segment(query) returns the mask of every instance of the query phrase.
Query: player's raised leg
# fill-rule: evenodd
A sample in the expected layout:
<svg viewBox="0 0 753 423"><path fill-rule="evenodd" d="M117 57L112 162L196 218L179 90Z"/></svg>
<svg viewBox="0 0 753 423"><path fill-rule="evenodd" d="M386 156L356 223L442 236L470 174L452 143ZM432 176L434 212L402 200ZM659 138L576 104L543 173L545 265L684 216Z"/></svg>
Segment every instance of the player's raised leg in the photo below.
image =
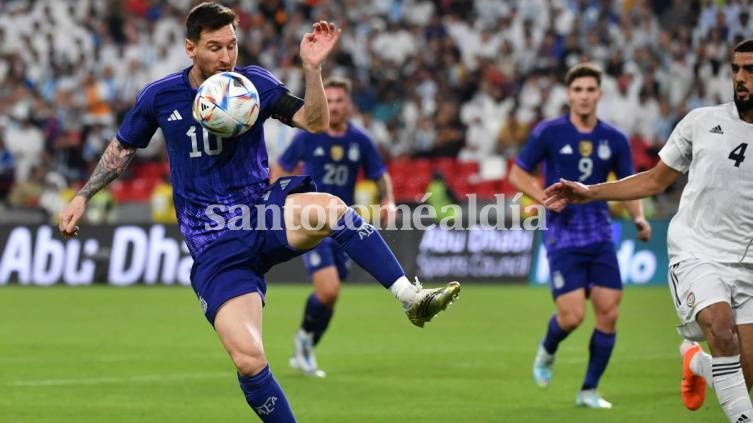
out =
<svg viewBox="0 0 753 423"><path fill-rule="evenodd" d="M296 421L283 390L277 382L271 372L265 356L262 341L262 303L261 296L257 293L249 293L231 299L224 303L217 312L214 322L215 329L236 367L241 388L249 405L263 422L276 423L288 423Z"/></svg>
<svg viewBox="0 0 753 423"><path fill-rule="evenodd" d="M697 315L696 319L702 329L711 351L711 366L713 386L723 410L731 423L744 422L753 420L753 408L744 377L740 357L740 347L737 330L730 305L725 302L718 302L703 308Z"/></svg>
<svg viewBox="0 0 753 423"><path fill-rule="evenodd" d="M450 282L444 287L433 289L423 289L417 280L415 286L407 279L401 266L377 230L371 225L363 221L357 213L338 198L325 193L301 193L288 196L285 203L284 214L287 240L291 247L299 249L311 249L324 237L330 236L341 245L350 257L396 297L401 303L410 321L415 325L421 327L456 299L460 290L459 282Z"/></svg>
<svg viewBox="0 0 753 423"><path fill-rule="evenodd" d="M307 270L312 271L311 278L314 290L307 299L301 324L294 337L294 353L289 362L290 366L301 371L307 376L320 377L326 376L325 372L319 368L313 348L318 344L327 328L332 317L341 285L337 268L333 263L333 258L329 246L320 246L304 255ZM323 268L319 266L325 264Z"/></svg>
<svg viewBox="0 0 753 423"><path fill-rule="evenodd" d="M578 327L583 322L585 311L585 292L583 287L561 294L555 289L557 313L551 316L549 320L546 333L537 351L533 367L533 377L536 384L541 387L546 387L551 383L552 373L555 357L559 344L566 339L568 335Z"/></svg>
<svg viewBox="0 0 753 423"><path fill-rule="evenodd" d="M616 323L619 312L619 305L622 295L622 290L595 286L591 289L590 298L594 309L596 324L589 342L589 360L587 370L581 390L576 398L576 405L592 408L611 408L612 404L602 398L597 389L600 380L605 371L614 348L616 337Z"/></svg>

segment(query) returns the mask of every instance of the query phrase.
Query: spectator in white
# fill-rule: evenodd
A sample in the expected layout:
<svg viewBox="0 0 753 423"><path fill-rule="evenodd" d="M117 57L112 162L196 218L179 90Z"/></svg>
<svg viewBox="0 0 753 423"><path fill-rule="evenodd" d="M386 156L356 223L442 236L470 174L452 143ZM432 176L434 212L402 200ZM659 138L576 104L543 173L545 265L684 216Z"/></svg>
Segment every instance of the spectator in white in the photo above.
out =
<svg viewBox="0 0 753 423"><path fill-rule="evenodd" d="M693 82L693 66L688 62L686 54L686 48L678 45L672 55L672 59L669 65L666 79L662 85L662 94L667 97L672 107L677 107L685 100L690 92L691 86Z"/></svg>
<svg viewBox="0 0 753 423"><path fill-rule="evenodd" d="M631 92L632 74L622 74L617 80L617 91L609 96L605 95L600 103L599 112L599 117L614 125L629 136L637 131L640 112L638 106L639 102L638 97Z"/></svg>
<svg viewBox="0 0 753 423"><path fill-rule="evenodd" d="M50 223L56 223L55 220L58 215L65 207L67 203L66 199L60 194L66 187L66 180L60 173L53 171L48 171L44 177L42 185L42 191L39 200L39 205L47 214L50 219Z"/></svg>
<svg viewBox="0 0 753 423"><path fill-rule="evenodd" d="M413 141L410 150L418 157L426 157L432 155L432 151L436 143L437 134L433 119L426 116L421 116L418 121L417 125L413 131L406 138ZM393 154L400 155L401 145L394 146Z"/></svg>
<svg viewBox="0 0 753 423"><path fill-rule="evenodd" d="M738 14L728 21L728 25L729 31L727 39L728 42L732 42L738 36L745 39L753 37L753 22L750 18L750 13L749 9L742 9Z"/></svg>
<svg viewBox="0 0 753 423"><path fill-rule="evenodd" d="M659 103L653 93L644 88L640 91L637 109L637 120L636 124L637 132L643 140L653 143L654 137L655 137L654 128L655 119L659 114Z"/></svg>
<svg viewBox="0 0 753 423"><path fill-rule="evenodd" d="M658 147L663 146L671 133L677 120L677 118L667 99L661 97L659 101L659 114L656 115L653 122L653 131L652 136L650 139L651 144Z"/></svg>
<svg viewBox="0 0 753 423"><path fill-rule="evenodd" d="M127 63L127 66L122 68L122 74L116 80L116 92L120 103L129 108L134 102L139 90L149 82L149 78L147 73L142 70L142 61L138 58L130 58Z"/></svg>
<svg viewBox="0 0 753 423"><path fill-rule="evenodd" d="M703 35L707 34L710 29L716 24L717 14L720 12L722 12L716 0L702 0L703 9L701 11L698 21L698 29Z"/></svg>
<svg viewBox="0 0 753 423"><path fill-rule="evenodd" d="M370 112L367 112L356 114L352 119L353 122L365 130L374 142L382 154L383 160L387 160L391 158L391 154L389 154L390 147L392 143L391 137L386 125L381 121L374 119ZM269 137L265 129L265 136L267 137L267 141L269 144Z"/></svg>
<svg viewBox="0 0 753 423"><path fill-rule="evenodd" d="M691 91L686 103L685 110L691 110L702 107L710 106L714 103L708 96L705 82L701 79L696 79L692 85Z"/></svg>
<svg viewBox="0 0 753 423"><path fill-rule="evenodd" d="M390 22L386 31L379 34L372 40L371 47L371 51L378 55L383 59L392 63L398 66L402 66L408 58L416 54L417 48L417 43L410 31L406 30L406 28L395 22Z"/></svg>
<svg viewBox="0 0 753 423"><path fill-rule="evenodd" d="M513 104L513 99L504 96L501 87L488 78L484 78L480 84L481 88L472 100L462 105L460 112L460 120L467 127L465 144L458 157L464 161L480 161L494 154L496 147L496 137L503 123L502 117L506 116Z"/></svg>
<svg viewBox="0 0 753 423"><path fill-rule="evenodd" d="M11 121L6 129L6 141L8 150L13 154L16 164L16 168L15 179L17 183L25 181L29 179L33 167L40 164L44 147L44 135L41 130L33 125L27 116L20 117L20 120Z"/></svg>

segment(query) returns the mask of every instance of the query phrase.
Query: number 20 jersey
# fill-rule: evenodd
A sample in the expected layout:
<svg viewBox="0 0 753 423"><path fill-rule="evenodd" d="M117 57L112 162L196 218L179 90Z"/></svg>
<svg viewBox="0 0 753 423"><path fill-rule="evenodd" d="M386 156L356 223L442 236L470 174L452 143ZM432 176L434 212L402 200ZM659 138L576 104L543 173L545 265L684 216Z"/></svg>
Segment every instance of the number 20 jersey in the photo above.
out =
<svg viewBox="0 0 753 423"><path fill-rule="evenodd" d="M678 123L659 155L663 162L675 170L688 173L688 180L681 197L678 211L671 221L668 232L669 259L671 264L690 258L709 260L725 263L753 263L753 254L750 250L753 239L753 148L748 148L748 144L753 144L753 125L741 119L733 102L716 106L699 108L691 111Z"/></svg>
<svg viewBox="0 0 753 423"><path fill-rule="evenodd" d="M332 135L328 133L315 133L299 132L279 159L279 163L286 172L292 172L300 161L304 163L303 174L311 176L317 185L317 190L338 196L348 205L354 205L354 193L359 169L363 168L365 177L372 180L376 181L386 172L386 168L373 142L365 132L352 124L348 122L346 132L341 135Z"/></svg>
<svg viewBox="0 0 753 423"><path fill-rule="evenodd" d="M252 206L265 190L269 180L268 161L263 131L263 122L272 114L272 108L284 93L288 92L287 88L266 69L256 66L247 66L233 69L251 80L257 89L260 99L260 112L256 123L245 133L239 136L225 139L211 134L192 118L192 104L197 90L191 87L188 77L188 68L148 84L137 97L135 105L127 114L115 137L123 144L139 148L146 147L157 129L161 128L166 142L175 207L179 225L191 253L195 258L212 241L225 232L221 230L213 230L217 225L206 213L207 207L214 205L225 205L225 212L212 211L227 222L233 217L241 214L242 208L229 208L234 205L245 205Z"/></svg>

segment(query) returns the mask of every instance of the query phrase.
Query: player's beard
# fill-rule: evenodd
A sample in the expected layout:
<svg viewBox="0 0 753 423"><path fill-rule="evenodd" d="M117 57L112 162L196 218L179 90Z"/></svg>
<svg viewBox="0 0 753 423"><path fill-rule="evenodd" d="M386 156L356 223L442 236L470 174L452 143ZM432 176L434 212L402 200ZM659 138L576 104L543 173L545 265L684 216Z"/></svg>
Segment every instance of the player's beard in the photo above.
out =
<svg viewBox="0 0 753 423"><path fill-rule="evenodd" d="M744 100L740 99L736 94L734 97L734 101L738 111L738 113L742 114L747 112L753 109L753 96L748 96L748 98Z"/></svg>

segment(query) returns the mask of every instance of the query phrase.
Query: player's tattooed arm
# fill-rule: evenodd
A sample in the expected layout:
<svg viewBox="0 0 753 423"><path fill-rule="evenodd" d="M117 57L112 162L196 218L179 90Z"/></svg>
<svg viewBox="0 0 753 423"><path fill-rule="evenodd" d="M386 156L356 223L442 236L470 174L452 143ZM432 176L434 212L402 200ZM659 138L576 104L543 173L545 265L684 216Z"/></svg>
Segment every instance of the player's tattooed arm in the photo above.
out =
<svg viewBox="0 0 753 423"><path fill-rule="evenodd" d="M88 200L103 188L123 173L134 157L136 152L136 148L121 144L117 139L113 139L107 147L86 184L78 193Z"/></svg>

